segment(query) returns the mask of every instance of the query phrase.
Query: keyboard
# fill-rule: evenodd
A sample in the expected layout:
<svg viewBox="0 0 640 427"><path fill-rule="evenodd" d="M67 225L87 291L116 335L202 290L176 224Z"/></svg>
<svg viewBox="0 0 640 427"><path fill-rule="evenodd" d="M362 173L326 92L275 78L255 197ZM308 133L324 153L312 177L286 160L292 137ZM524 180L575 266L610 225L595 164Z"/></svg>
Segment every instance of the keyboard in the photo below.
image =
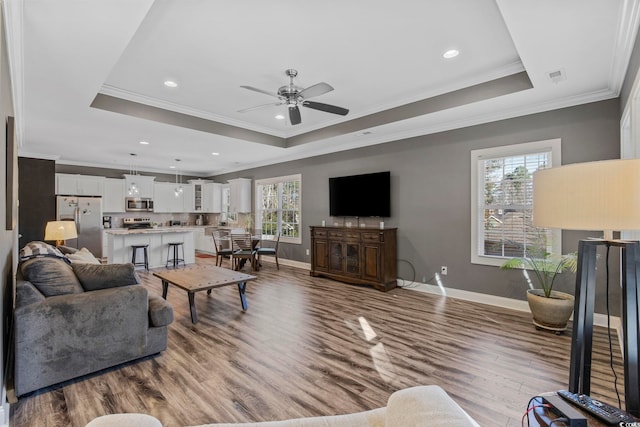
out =
<svg viewBox="0 0 640 427"><path fill-rule="evenodd" d="M609 425L618 425L621 423L633 423L638 421L637 419L626 412L614 406L592 399L587 395L572 393L566 390L561 390L556 393L565 400L590 414Z"/></svg>

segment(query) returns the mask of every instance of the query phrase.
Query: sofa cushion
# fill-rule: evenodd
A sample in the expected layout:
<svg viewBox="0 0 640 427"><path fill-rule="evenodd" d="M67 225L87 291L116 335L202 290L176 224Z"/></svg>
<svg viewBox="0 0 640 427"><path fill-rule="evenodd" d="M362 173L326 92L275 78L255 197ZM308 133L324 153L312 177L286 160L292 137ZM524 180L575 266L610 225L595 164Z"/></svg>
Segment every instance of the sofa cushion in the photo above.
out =
<svg viewBox="0 0 640 427"><path fill-rule="evenodd" d="M26 244L20 251L19 256L21 261L25 261L33 258L50 257L62 259L67 261L64 254L55 247L49 244L39 241L33 241Z"/></svg>
<svg viewBox="0 0 640 427"><path fill-rule="evenodd" d="M387 405L385 427L421 426L438 427L474 427L479 426L441 387L432 385L430 386L420 386L403 389L395 392L389 397Z"/></svg>
<svg viewBox="0 0 640 427"><path fill-rule="evenodd" d="M24 278L29 281L46 297L84 292L82 285L74 273L73 269L62 259L50 257L36 258L29 259L21 264L21 271Z"/></svg>
<svg viewBox="0 0 640 427"><path fill-rule="evenodd" d="M65 256L71 261L72 264L77 263L100 264L100 262L87 248L82 248L82 249L73 253L69 253Z"/></svg>
<svg viewBox="0 0 640 427"><path fill-rule="evenodd" d="M153 293L149 293L149 313L150 325L154 327L168 326L173 320L173 309L171 305L160 296Z"/></svg>
<svg viewBox="0 0 640 427"><path fill-rule="evenodd" d="M101 264L73 263L72 268L85 291L91 291L122 286L134 285L140 283L139 277L135 271L133 264L129 263L123 264Z"/></svg>

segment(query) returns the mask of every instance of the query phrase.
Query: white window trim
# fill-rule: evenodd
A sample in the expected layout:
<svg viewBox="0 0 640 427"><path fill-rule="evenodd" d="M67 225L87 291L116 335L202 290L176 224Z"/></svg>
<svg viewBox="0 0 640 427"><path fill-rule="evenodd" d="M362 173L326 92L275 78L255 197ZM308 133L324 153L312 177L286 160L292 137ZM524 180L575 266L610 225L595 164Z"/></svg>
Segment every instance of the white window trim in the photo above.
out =
<svg viewBox="0 0 640 427"><path fill-rule="evenodd" d="M303 223L302 214L302 174L294 174L291 175L254 180L255 207L256 219L259 211L260 201L258 189L259 185L266 185L288 181L298 180L300 183L300 191L299 200L300 208L299 212L300 220L300 224L299 237L296 238L280 236L280 241L286 243L302 245L302 221Z"/></svg>
<svg viewBox="0 0 640 427"><path fill-rule="evenodd" d="M479 161L484 159L500 157L505 157L530 154L550 150L552 167L556 167L561 165L561 139L546 140L502 146L476 150L471 150L471 263L478 264L496 266L501 266L508 257L491 256L481 255L480 249L479 232L481 226L479 217L480 199L484 193L482 186L483 179L481 175L483 171L479 170L478 165ZM552 252L555 254L561 254L562 243L561 242L561 230L552 230L553 236L553 248Z"/></svg>

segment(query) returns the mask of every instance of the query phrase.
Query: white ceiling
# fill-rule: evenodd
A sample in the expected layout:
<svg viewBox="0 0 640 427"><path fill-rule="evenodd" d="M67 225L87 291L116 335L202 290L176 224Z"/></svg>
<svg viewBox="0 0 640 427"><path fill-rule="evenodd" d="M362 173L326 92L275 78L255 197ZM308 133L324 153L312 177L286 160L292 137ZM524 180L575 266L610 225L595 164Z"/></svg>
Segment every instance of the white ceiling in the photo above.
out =
<svg viewBox="0 0 640 427"><path fill-rule="evenodd" d="M5 0L6 25L21 155L55 159L59 163L114 168L128 168L169 173L179 157L182 173L206 176L354 148L619 96L637 29L640 0L448 0L353 1L249 0L230 2L203 0ZM283 72L290 67L299 71L295 84L303 88L325 81L336 89L310 100L349 108L345 117L301 107L302 124L294 126L273 116L287 113L286 106L270 106L244 113L238 110L279 100L239 87L244 84L275 93L288 79ZM531 85L495 94L482 83L505 88L510 77L528 76ZM460 56L446 60L441 55L451 47L460 50ZM561 69L564 80L554 83L547 74ZM177 89L162 85L166 79L177 81Z"/></svg>

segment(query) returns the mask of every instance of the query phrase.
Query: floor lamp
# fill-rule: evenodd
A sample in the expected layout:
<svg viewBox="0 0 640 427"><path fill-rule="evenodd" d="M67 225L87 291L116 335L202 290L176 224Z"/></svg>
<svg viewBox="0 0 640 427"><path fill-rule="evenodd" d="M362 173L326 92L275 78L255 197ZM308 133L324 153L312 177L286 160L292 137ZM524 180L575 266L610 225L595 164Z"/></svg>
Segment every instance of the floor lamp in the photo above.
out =
<svg viewBox="0 0 640 427"><path fill-rule="evenodd" d="M622 322L624 341L624 382L626 411L635 416L640 416L640 374L638 365L639 343L639 295L637 287L640 282L640 241L613 240L613 231L630 230L640 230L640 159L628 159L581 163L540 170L535 173L533 179L533 222L535 226L576 230L604 231L604 239L586 239L579 242L569 380L568 391L590 395L591 360L596 276L597 248L601 246L621 248L622 273Z"/></svg>
<svg viewBox="0 0 640 427"><path fill-rule="evenodd" d="M56 240L56 246L64 245L65 240L77 238L77 231L74 221L49 221L46 226L44 240L49 241Z"/></svg>

